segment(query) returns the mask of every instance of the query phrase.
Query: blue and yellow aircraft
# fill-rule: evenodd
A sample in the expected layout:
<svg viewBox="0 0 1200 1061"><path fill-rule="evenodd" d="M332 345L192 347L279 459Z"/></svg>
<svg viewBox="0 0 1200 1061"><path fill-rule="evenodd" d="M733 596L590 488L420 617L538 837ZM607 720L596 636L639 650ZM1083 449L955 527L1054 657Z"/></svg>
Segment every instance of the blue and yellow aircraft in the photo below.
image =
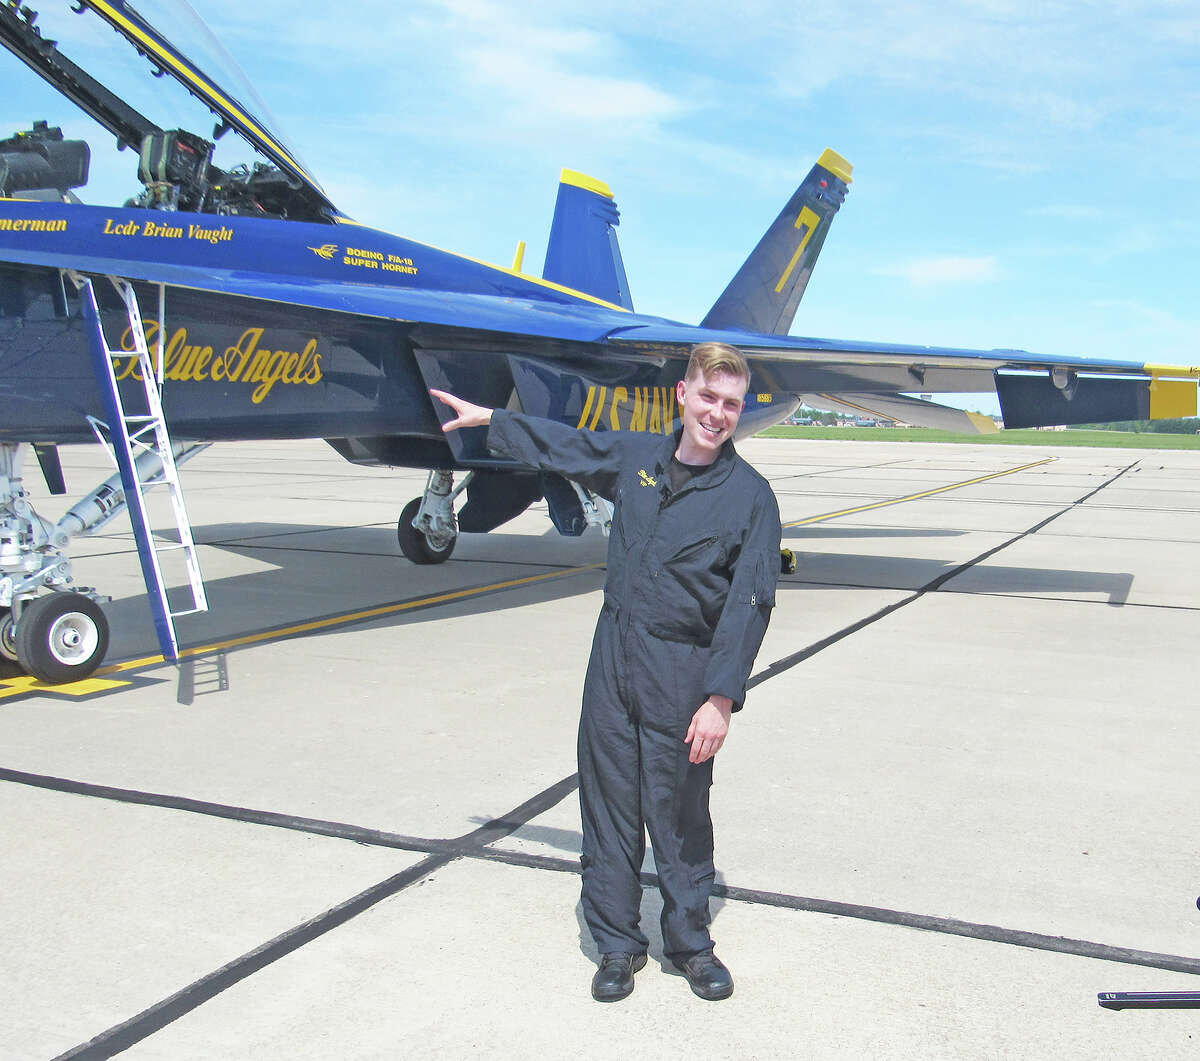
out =
<svg viewBox="0 0 1200 1061"><path fill-rule="evenodd" d="M429 387L448 389L482 404L519 408L588 430L673 431L678 414L673 391L694 342L724 340L745 350L755 374L740 431L746 435L787 418L802 403L966 430L993 429L992 421L910 396L915 393L996 391L1008 426L1063 424L1194 414L1197 370L1122 361L802 338L788 334L815 262L852 179L852 166L832 150L824 152L698 326L635 312L616 236L618 212L609 187L581 173L563 170L542 276L466 258L353 222L340 212L270 123L257 98L187 5L158 0L76 0L58 18L103 20L110 50L130 45L161 86L151 99L167 111L167 86L188 106L198 100L216 119L211 139L144 115L103 81L66 54L27 5L0 3L0 42L128 149L132 198L122 205L88 205L76 193L88 183L91 146L42 121L0 142L0 658L50 682L89 675L103 657L109 632L95 591L75 588L67 552L70 539L129 509L165 655L176 655L172 617L141 497L142 484L175 480L174 465L212 441L323 438L348 461L429 469L428 489L401 512L397 532L404 555L420 564L448 559L460 532L487 533L544 496L556 529L571 536L606 520L606 503L573 483L524 471L487 454L478 430L444 436ZM119 471L54 524L34 513L21 483L25 444L32 444L52 492L65 491L56 445L99 439L109 445ZM251 164L219 166L217 141L232 130L255 154ZM192 570L195 607L205 606L198 572ZM181 511L180 547L191 540Z"/></svg>

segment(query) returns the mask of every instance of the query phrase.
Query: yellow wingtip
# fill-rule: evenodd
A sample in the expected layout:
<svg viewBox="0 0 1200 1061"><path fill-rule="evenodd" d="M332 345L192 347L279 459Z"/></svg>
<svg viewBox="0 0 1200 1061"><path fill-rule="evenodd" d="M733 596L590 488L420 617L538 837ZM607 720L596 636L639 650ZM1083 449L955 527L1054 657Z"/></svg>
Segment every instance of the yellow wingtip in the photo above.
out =
<svg viewBox="0 0 1200 1061"><path fill-rule="evenodd" d="M1197 385L1190 380L1164 379L1155 377L1151 380L1149 391L1151 420L1170 419L1195 417L1197 413Z"/></svg>
<svg viewBox="0 0 1200 1061"><path fill-rule="evenodd" d="M1145 371L1153 377L1186 378L1200 378L1200 367L1159 364L1145 364Z"/></svg>

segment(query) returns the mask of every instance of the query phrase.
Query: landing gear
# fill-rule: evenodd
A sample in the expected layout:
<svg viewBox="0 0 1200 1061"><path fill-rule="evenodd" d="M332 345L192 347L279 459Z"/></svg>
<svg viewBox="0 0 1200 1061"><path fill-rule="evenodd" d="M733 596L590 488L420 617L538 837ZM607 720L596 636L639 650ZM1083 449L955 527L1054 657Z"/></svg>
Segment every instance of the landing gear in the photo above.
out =
<svg viewBox="0 0 1200 1061"><path fill-rule="evenodd" d="M2 608L0 612L0 658L15 662L17 658L14 629L14 623L11 608Z"/></svg>
<svg viewBox="0 0 1200 1061"><path fill-rule="evenodd" d="M443 548L437 549L432 545L428 536L416 528L415 521L419 516L422 502L422 498L415 498L403 507L397 526L397 537L403 555L413 563L426 565L441 563L448 559L452 553L457 540L457 535L453 536Z"/></svg>
<svg viewBox="0 0 1200 1061"><path fill-rule="evenodd" d="M127 508L120 475L114 475L73 506L56 524L35 512L22 480L23 445L0 442L0 678L26 672L45 682L77 681L90 675L102 661L109 642L109 626L97 602L106 599L89 588L76 586L67 550L73 537L98 530ZM162 478L162 460L156 453L144 453L133 462L145 485L153 485ZM178 445L173 460L178 464L206 448L206 444Z"/></svg>
<svg viewBox="0 0 1200 1061"><path fill-rule="evenodd" d="M456 490L453 486L453 474L448 471L436 470L431 472L424 495L409 502L402 511L397 526L397 535L402 554L413 563L425 565L442 563L450 558L457 540L458 530L453 504L458 495L465 489L471 477L467 475Z"/></svg>
<svg viewBox="0 0 1200 1061"><path fill-rule="evenodd" d="M11 677L21 674L21 668L18 662L15 644L14 625L11 607L0 608L0 678Z"/></svg>
<svg viewBox="0 0 1200 1061"><path fill-rule="evenodd" d="M0 443L0 672L9 677L24 672L49 683L78 680L90 675L101 662L109 644L108 624L95 600L74 588L71 567L64 550L73 533L101 524L113 508L111 491L98 490L54 525L38 515L31 505L21 477L22 451L18 444Z"/></svg>
<svg viewBox="0 0 1200 1061"><path fill-rule="evenodd" d="M25 604L15 628L15 648L18 661L27 672L44 682L57 683L79 680L91 674L104 658L109 642L109 626L99 606L90 598L80 593L64 592L39 597Z"/></svg>

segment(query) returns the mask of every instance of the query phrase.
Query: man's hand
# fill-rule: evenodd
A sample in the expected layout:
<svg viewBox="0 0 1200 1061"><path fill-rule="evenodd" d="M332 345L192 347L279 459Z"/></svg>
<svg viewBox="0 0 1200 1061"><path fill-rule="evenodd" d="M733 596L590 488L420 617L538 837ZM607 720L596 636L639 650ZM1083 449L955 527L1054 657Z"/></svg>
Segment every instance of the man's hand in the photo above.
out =
<svg viewBox="0 0 1200 1061"><path fill-rule="evenodd" d="M453 408L456 414L456 418L443 424L442 428L444 432L450 432L461 428L483 426L489 425L493 409L472 404L450 393L430 388L429 393L445 404Z"/></svg>
<svg viewBox="0 0 1200 1061"><path fill-rule="evenodd" d="M691 763L702 763L713 757L720 750L728 733L733 701L726 697L714 694L696 711L683 742L691 744L689 759Z"/></svg>

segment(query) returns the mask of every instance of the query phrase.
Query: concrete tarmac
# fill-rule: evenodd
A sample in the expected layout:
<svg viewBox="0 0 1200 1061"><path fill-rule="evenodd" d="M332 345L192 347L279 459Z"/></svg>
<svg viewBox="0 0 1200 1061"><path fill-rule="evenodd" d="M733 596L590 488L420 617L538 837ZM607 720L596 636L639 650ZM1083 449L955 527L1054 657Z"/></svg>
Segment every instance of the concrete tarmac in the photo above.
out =
<svg viewBox="0 0 1200 1061"><path fill-rule="evenodd" d="M663 960L651 856L642 906L652 954L629 1000L602 1006L588 996L596 956L578 915L579 824L573 773L578 699L603 581L604 538L560 539L540 504L490 536L463 536L448 564L420 568L399 557L394 528L399 508L424 487L422 473L351 467L320 443L213 446L183 469L212 609L179 622L184 662L160 662L127 521L78 544L76 578L111 595L112 649L96 680L51 689L25 678L0 679L0 805L5 825L0 877L5 999L0 1011L0 1058L193 1059L610 1057L615 1050L660 1058L1157 1058L1190 1056L1200 1040L1200 1010L1102 1010L1098 991L1200 991L1200 842L1191 821L1200 751L1192 654L1200 629L1200 452L753 440L740 449L773 483L800 571L784 578L747 701L716 764L714 938L737 983L730 1001L703 1003ZM110 474L95 446L64 451L69 489L79 494ZM46 497L33 468L28 485L41 513L54 518L69 502Z"/></svg>

